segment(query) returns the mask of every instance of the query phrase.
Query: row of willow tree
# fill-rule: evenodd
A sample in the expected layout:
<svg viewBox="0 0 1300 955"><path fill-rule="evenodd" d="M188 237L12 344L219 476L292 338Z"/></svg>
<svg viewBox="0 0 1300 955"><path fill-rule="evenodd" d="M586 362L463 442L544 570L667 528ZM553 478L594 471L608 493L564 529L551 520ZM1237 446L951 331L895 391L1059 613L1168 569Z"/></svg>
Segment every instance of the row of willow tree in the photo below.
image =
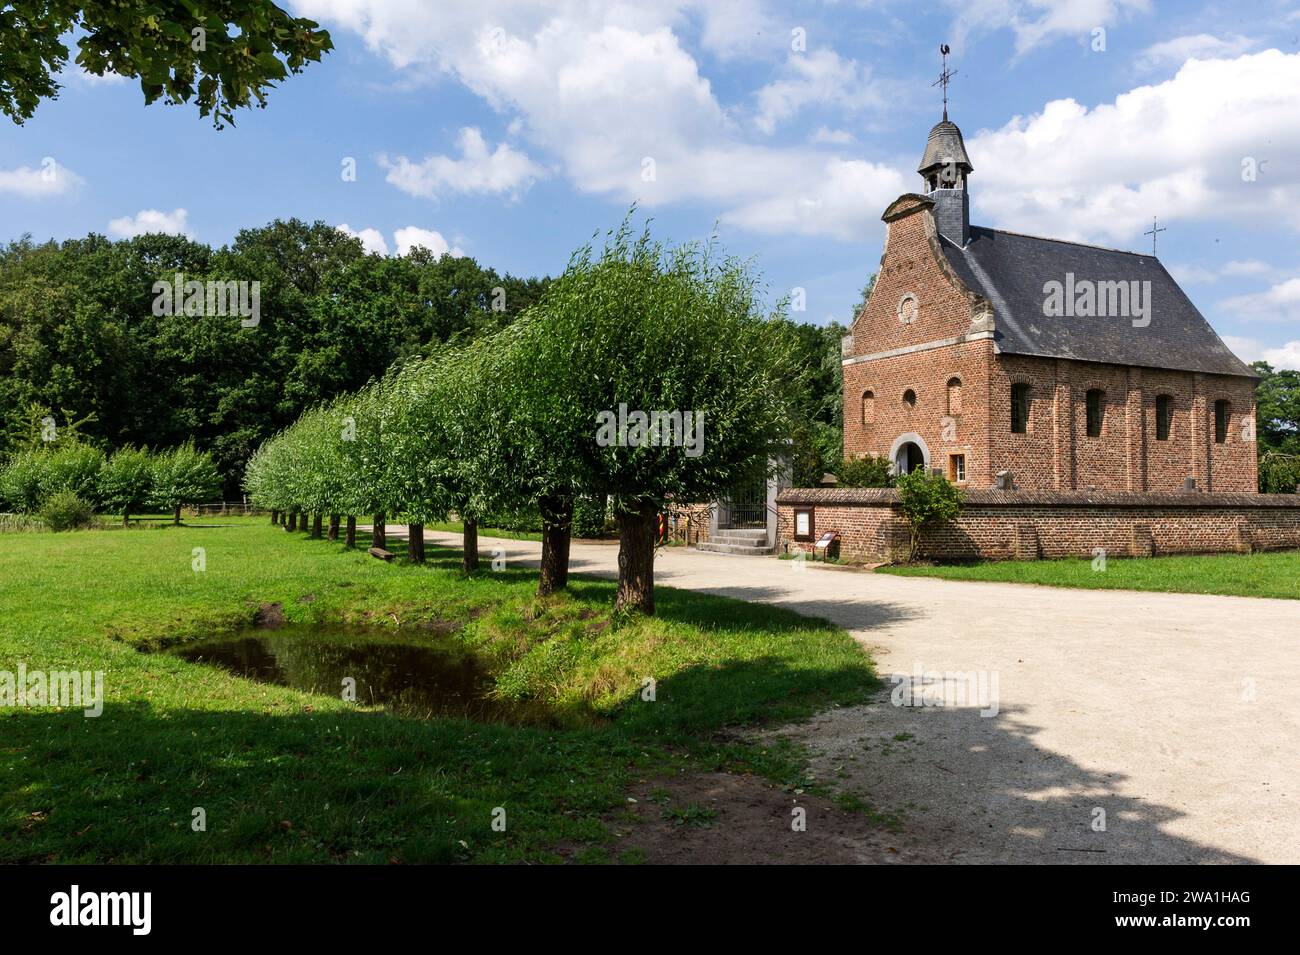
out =
<svg viewBox="0 0 1300 955"><path fill-rule="evenodd" d="M793 402L803 381L793 325L763 310L755 277L746 264L721 254L711 242L668 247L625 223L608 235L599 253L590 244L573 255L567 269L515 323L493 335L399 365L358 391L312 408L253 453L243 483L252 500L293 525L311 519L317 536L327 515L333 537L346 518L348 543L354 543L357 515L372 521L376 546L383 546L386 520L409 524L408 552L413 560L423 560L423 526L458 516L464 523L464 568L477 568L477 524L484 515L535 509L542 517L542 556L538 592L544 595L566 587L574 502L592 499L609 502L620 540L617 610L654 613L653 570L657 517L671 502L704 502L763 475L789 435ZM631 412L690 412L703 420L702 440L696 448L677 442L636 441L635 426L624 443L597 439L603 412L617 414L622 405Z"/></svg>

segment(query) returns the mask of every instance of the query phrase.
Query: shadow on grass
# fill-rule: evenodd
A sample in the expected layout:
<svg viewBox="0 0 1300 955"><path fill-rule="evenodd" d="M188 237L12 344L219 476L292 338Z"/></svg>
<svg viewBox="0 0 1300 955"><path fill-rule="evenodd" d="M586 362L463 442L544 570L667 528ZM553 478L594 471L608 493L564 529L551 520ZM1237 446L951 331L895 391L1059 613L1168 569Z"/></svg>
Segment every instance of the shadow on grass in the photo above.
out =
<svg viewBox="0 0 1300 955"><path fill-rule="evenodd" d="M610 839L601 820L618 807L632 778L676 771L688 751L690 767L744 769L745 750L715 739L717 730L861 695L863 674L856 666L829 670L764 658L712 667L694 666L659 682L655 700L630 699L609 724L562 730L441 719L420 720L346 709L316 696L287 694L278 713L109 702L99 719L85 719L79 712L17 711L3 717L5 768L23 779L0 797L0 860L12 862L434 862L547 860L557 844L600 845ZM1061 861L1245 862L1250 860L1167 832L1184 812L1121 794L1124 774L1090 769L1034 743L1039 728L1025 725L1011 708L988 720L962 708L898 711L884 704L862 731L893 733L902 720L922 722L924 739L978 741L978 751L926 752L927 758L952 759L942 774L920 761L891 759L868 749L870 775L885 784L871 798L955 807L957 823L926 832L927 816L903 821L926 839L975 839L991 860L1003 854ZM1108 833L1090 833L1093 806L1106 808ZM506 811L506 832L492 830L497 808ZM785 826L772 828L773 845L789 836ZM200 808L207 830L191 827Z"/></svg>
<svg viewBox="0 0 1300 955"><path fill-rule="evenodd" d="M0 795L0 862L159 862L502 861L544 857L560 841L601 842L607 835L599 819L619 804L632 774L667 770L685 749L722 759L732 758L708 740L713 732L731 723L750 721L775 707L809 709L831 688L863 690L864 673L854 667L842 673L790 667L783 661L765 658L713 668L690 669L662 681L655 701L629 700L607 722L566 729L440 718L426 720L348 708L331 698L271 689L256 696L256 709L222 709L111 700L99 718L87 719L79 711L15 710L0 718L5 741L0 764L24 782ZM495 807L507 807L507 833L492 831ZM203 809L207 831L193 831L194 809ZM184 681L174 670L158 677Z"/></svg>

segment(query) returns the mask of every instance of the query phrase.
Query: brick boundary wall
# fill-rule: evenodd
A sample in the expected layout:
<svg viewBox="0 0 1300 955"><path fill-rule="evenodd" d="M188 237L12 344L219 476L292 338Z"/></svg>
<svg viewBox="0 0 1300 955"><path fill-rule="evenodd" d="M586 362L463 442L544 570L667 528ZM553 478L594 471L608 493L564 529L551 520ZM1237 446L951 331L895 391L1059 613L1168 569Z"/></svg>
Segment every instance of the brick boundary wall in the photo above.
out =
<svg viewBox="0 0 1300 955"><path fill-rule="evenodd" d="M665 511L668 518L667 530L669 539L676 540L692 545L709 541L711 525L712 505L704 503L694 504L669 504Z"/></svg>
<svg viewBox="0 0 1300 955"><path fill-rule="evenodd" d="M1095 556L1096 547L1113 556L1149 556L1186 553L1246 552L1300 547L1300 495L1046 491L965 491L963 511L955 522L927 529L922 536L919 556L932 560L1024 559ZM898 507L898 493L891 489L845 489L785 489L778 497L777 551L811 550L813 543L793 540L794 507L813 507L813 535L838 531L842 557L885 560L901 559L906 553L909 529Z"/></svg>

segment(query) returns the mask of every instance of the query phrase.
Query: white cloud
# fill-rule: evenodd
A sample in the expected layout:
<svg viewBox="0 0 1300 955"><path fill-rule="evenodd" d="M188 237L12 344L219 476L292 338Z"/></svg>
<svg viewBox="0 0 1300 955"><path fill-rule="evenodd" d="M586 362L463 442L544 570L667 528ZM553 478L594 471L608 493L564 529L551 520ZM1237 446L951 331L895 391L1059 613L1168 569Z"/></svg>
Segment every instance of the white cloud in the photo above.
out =
<svg viewBox="0 0 1300 955"><path fill-rule="evenodd" d="M448 253L455 257L462 257L465 253L460 247L452 247L440 232L424 229L414 226L408 226L395 231L394 236L398 256L406 256L414 247L422 246L438 257Z"/></svg>
<svg viewBox="0 0 1300 955"><path fill-rule="evenodd" d="M1240 55L1254 46L1254 41L1239 35L1221 38L1208 34L1197 34L1179 37L1149 46L1138 56L1137 69L1148 71L1163 68L1180 66L1189 59L1232 58Z"/></svg>
<svg viewBox="0 0 1300 955"><path fill-rule="evenodd" d="M871 79L869 70L852 59L843 58L830 50L823 49L810 52L795 52L788 56L782 77L763 87L758 92L755 126L765 134L773 134L780 123L806 109L833 106L852 111L872 107L882 107L885 102L882 86Z"/></svg>
<svg viewBox="0 0 1300 955"><path fill-rule="evenodd" d="M345 223L340 224L337 228L348 235L361 240L364 250L368 253L376 253L386 257L389 253L388 244L383 235L379 230L372 228L365 228L358 230L353 230Z"/></svg>
<svg viewBox="0 0 1300 955"><path fill-rule="evenodd" d="M169 213L151 209L142 210L134 216L126 216L114 219L108 225L108 233L121 238L130 238L145 234L155 233L172 234L194 238L188 224L188 211L183 208L178 208Z"/></svg>
<svg viewBox="0 0 1300 955"><path fill-rule="evenodd" d="M868 227L874 227L887 203L906 190L902 176L895 171L863 161L832 159L823 160L822 174L816 181L804 184L798 193L756 198L742 203L725 215L724 220L755 231L772 233L831 234L849 240L863 238Z"/></svg>
<svg viewBox="0 0 1300 955"><path fill-rule="evenodd" d="M1275 285L1262 292L1244 294L1225 299L1218 304L1220 308L1245 320L1274 322L1279 321L1300 322L1300 278L1291 278Z"/></svg>
<svg viewBox="0 0 1300 955"><path fill-rule="evenodd" d="M0 169L0 195L7 194L29 199L41 199L66 194L85 184L85 180L73 171L64 167L51 157L45 157L38 168L23 165L12 169Z"/></svg>
<svg viewBox="0 0 1300 955"><path fill-rule="evenodd" d="M810 136L810 142L815 144L838 145L848 145L855 142L855 138L848 130L838 129L831 129L825 126L821 126Z"/></svg>
<svg viewBox="0 0 1300 955"><path fill-rule="evenodd" d="M503 142L490 151L480 129L468 127L460 130L457 140L460 151L459 159L443 155L430 156L419 162L412 162L402 155L392 162L383 154L378 159L380 166L387 170L386 180L407 194L434 199L445 192L507 194L518 195L544 174L544 170L523 154Z"/></svg>
<svg viewBox="0 0 1300 955"><path fill-rule="evenodd" d="M1300 370L1300 340L1292 340L1275 347L1267 346L1255 339L1243 337L1224 335L1222 340L1237 356L1248 363L1260 360L1266 361L1276 370L1289 369Z"/></svg>
<svg viewBox="0 0 1300 955"><path fill-rule="evenodd" d="M68 68L66 72L59 75L58 80L67 80L71 85L85 87L114 86L122 85L129 82L128 78L116 73L108 72L101 76L90 72L74 63Z"/></svg>
<svg viewBox="0 0 1300 955"><path fill-rule="evenodd" d="M1222 275L1227 276L1251 276L1267 274L1272 271L1272 267L1267 263L1259 260L1233 260L1225 264L1222 269Z"/></svg>
<svg viewBox="0 0 1300 955"><path fill-rule="evenodd" d="M356 31L396 68L413 74L432 71L453 77L519 127L531 146L548 156L576 189L623 203L639 200L646 208L685 201L714 208L722 220L770 231L799 230L859 239L878 232L880 211L907 186L901 172L880 163L838 163L826 150L809 146L779 147L747 143L742 127L716 97L711 85L674 31L703 20L715 49L726 48L728 33L748 15L746 3L731 4L711 21L708 4L686 0L656 4L560 0L544 5L514 0L486 0L469 6L371 0L293 0L297 12ZM408 190L450 188L452 159L433 157L435 162L393 164L389 174ZM768 96L772 121L804 94L795 88Z"/></svg>
<svg viewBox="0 0 1300 955"><path fill-rule="evenodd" d="M1018 55L1063 36L1073 36L1090 42L1093 29L1109 27L1128 15L1151 10L1149 0L947 0L948 6L954 11L953 34L959 45L966 36L1001 29L1011 29L1015 37L1015 50Z"/></svg>
<svg viewBox="0 0 1300 955"><path fill-rule="evenodd" d="M440 232L413 226L396 229L393 235L397 256L405 256L414 248L418 246L426 248L438 257L449 252L454 257L461 257L466 253L458 246L453 246ZM345 223L336 227L346 234L360 239L366 252L386 256L390 255L390 247L382 232L376 228L370 227L355 230Z"/></svg>
<svg viewBox="0 0 1300 955"><path fill-rule="evenodd" d="M1209 284L1225 277L1259 276L1271 273L1274 269L1269 264L1259 260L1232 260L1217 268L1181 263L1168 264L1167 269L1180 284Z"/></svg>
<svg viewBox="0 0 1300 955"><path fill-rule="evenodd" d="M1071 99L1050 101L1034 116L1013 118L1003 128L966 138L975 171L971 195L980 215L1017 230L1140 247L1153 214L1171 225L1180 220L1229 221L1248 227L1300 229L1300 169L1288 158L1300 152L1300 124L1284 122L1282 118L1300 114L1300 55L1271 50L1230 60L1189 61L1167 82L1137 88L1090 109ZM1243 163L1253 159L1260 171L1253 182L1243 177Z"/></svg>
<svg viewBox="0 0 1300 955"><path fill-rule="evenodd" d="M744 55L751 55L771 45L770 37L784 31L786 36L790 27L782 23L777 25L759 0L709 0L699 8L704 20L699 40L705 49L722 59L729 59Z"/></svg>

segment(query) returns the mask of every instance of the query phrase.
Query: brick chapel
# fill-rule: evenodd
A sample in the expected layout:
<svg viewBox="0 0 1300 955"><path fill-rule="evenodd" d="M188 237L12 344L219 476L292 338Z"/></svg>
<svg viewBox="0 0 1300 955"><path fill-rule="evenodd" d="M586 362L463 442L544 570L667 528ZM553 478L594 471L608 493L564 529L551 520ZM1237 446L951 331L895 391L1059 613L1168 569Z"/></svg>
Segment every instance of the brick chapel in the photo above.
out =
<svg viewBox="0 0 1300 955"><path fill-rule="evenodd" d="M885 209L886 239L873 290L843 342L844 456L887 455L897 471L931 467L964 487L1056 490L1256 492L1254 374L1223 342L1155 256L969 225L969 185L974 170L957 124L949 121L945 104L944 119L931 129L918 170L924 190L902 195Z"/></svg>

